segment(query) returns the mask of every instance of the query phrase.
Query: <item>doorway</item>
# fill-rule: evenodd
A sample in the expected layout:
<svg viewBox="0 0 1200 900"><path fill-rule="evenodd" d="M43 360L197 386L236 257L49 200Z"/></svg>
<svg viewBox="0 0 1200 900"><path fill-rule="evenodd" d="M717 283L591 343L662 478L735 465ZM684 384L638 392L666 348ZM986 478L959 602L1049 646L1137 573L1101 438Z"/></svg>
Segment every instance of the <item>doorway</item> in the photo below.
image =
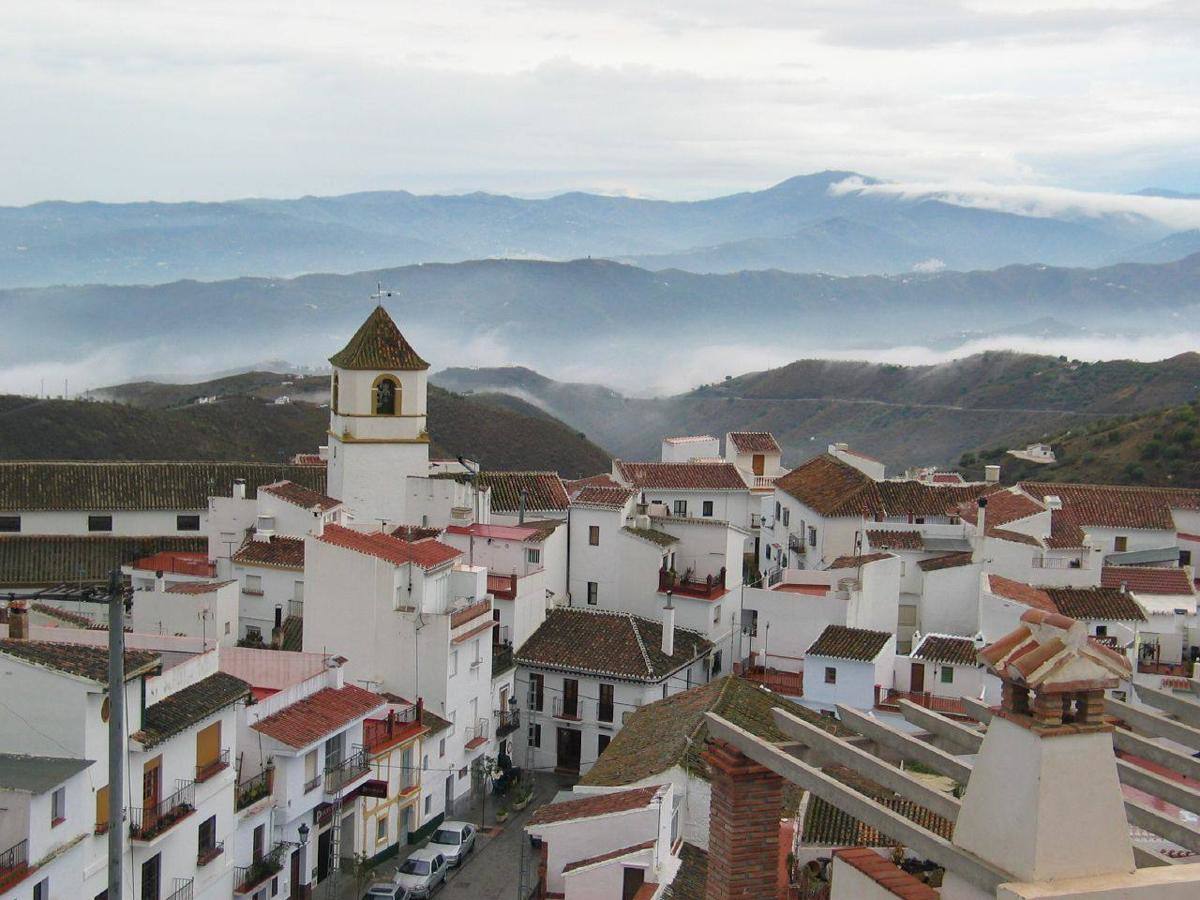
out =
<svg viewBox="0 0 1200 900"><path fill-rule="evenodd" d="M291 900L301 900L300 880L301 866L301 859L302 849L298 848L292 852L290 859L290 874L289 879Z"/></svg>
<svg viewBox="0 0 1200 900"><path fill-rule="evenodd" d="M752 457L752 471L755 476L763 476L765 471L765 456L762 454L754 454Z"/></svg>
<svg viewBox="0 0 1200 900"><path fill-rule="evenodd" d="M914 662L911 667L910 690L913 693L924 693L924 685L925 667L923 663L918 663Z"/></svg>
<svg viewBox="0 0 1200 900"><path fill-rule="evenodd" d="M454 785L455 775L452 773L445 778L444 818L449 819L453 817L453 807Z"/></svg>
<svg viewBox="0 0 1200 900"><path fill-rule="evenodd" d="M632 900L638 893L644 883L644 870L640 868L624 867L623 871L622 900Z"/></svg>
<svg viewBox="0 0 1200 900"><path fill-rule="evenodd" d="M332 829L327 829L319 834L317 847L318 857L317 873L316 882L323 882L328 875L330 868L330 861L332 845Z"/></svg>
<svg viewBox="0 0 1200 900"><path fill-rule="evenodd" d="M557 728L557 753L556 768L560 771L572 774L578 774L581 760L581 745L582 731L566 728Z"/></svg>

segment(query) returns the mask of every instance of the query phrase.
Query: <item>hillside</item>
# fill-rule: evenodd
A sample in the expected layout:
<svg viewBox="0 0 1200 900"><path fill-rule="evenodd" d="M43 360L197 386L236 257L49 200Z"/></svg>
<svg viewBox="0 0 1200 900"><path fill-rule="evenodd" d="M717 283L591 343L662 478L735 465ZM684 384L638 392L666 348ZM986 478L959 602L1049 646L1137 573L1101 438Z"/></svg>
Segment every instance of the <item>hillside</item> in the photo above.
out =
<svg viewBox="0 0 1200 900"><path fill-rule="evenodd" d="M1140 415L1103 419L1051 436L1048 440L1057 455L1055 464L1042 465L1016 459L998 447L965 454L960 461L960 470L971 476L981 477L984 464L1000 463L1003 481L1032 480L1085 483L1141 484L1163 486L1200 487L1200 400L1189 403Z"/></svg>
<svg viewBox="0 0 1200 900"><path fill-rule="evenodd" d="M623 459L657 458L662 435L707 433L720 436L730 430L771 430L783 445L785 463L797 464L839 439L883 459L893 471L917 464L949 464L980 447L1016 447L1112 416L1192 401L1200 387L1200 354L1190 353L1152 364L1123 361L1092 363L1014 353L986 353L935 366L904 366L808 360L707 385L687 393L661 398L632 398L598 385L558 383L526 368L450 369L434 374L435 383L459 392L501 392L521 398L587 433Z"/></svg>
<svg viewBox="0 0 1200 900"><path fill-rule="evenodd" d="M137 396L136 404L33 399L0 394L0 459L114 459L283 461L298 452L313 452L325 439L329 409L305 401L278 405L248 393L223 393L212 383L193 385L129 385L107 389L112 396ZM486 468L556 470L568 478L609 469L609 455L571 428L537 410L514 404L492 405L431 387L428 400L432 455L451 456L463 455L478 461ZM264 382L292 380L286 376L254 373L235 377L246 385L259 383L258 394L269 395L273 389ZM193 397L221 395L220 401L202 404L188 402ZM313 379L322 383L327 394L328 379Z"/></svg>
<svg viewBox="0 0 1200 900"><path fill-rule="evenodd" d="M862 190L878 181L846 171L827 171L791 178L768 188L686 203L573 192L540 200L482 193L419 196L401 190L336 196L198 203L44 203L0 209L0 287L93 283L145 284L178 279L225 279L241 275L286 276L308 272L341 272L425 262L449 262L496 257L563 259L598 257L632 260L656 269L675 267L701 272L728 272L765 267L844 274L901 273L934 259L951 269L990 268L1019 262L1075 266L1169 254L1171 244L1144 249L1169 236L1170 229L1141 217L1033 217L959 205L950 196L882 196Z"/></svg>

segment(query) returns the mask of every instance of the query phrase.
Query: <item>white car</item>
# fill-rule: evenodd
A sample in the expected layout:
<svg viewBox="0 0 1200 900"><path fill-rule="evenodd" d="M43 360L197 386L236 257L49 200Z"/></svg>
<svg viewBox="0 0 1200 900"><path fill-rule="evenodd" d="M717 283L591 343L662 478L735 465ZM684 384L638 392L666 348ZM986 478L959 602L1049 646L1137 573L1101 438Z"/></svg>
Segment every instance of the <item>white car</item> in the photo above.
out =
<svg viewBox="0 0 1200 900"><path fill-rule="evenodd" d="M411 895L405 887L394 882L380 881L371 884L361 900L410 900Z"/></svg>
<svg viewBox="0 0 1200 900"><path fill-rule="evenodd" d="M448 868L445 856L435 849L423 848L415 851L398 867L394 880L395 885L406 888L413 898L428 898L437 886L445 880Z"/></svg>
<svg viewBox="0 0 1200 900"><path fill-rule="evenodd" d="M432 836L426 848L442 854L450 866L458 866L474 848L477 831L476 826L466 822L456 821L442 822Z"/></svg>

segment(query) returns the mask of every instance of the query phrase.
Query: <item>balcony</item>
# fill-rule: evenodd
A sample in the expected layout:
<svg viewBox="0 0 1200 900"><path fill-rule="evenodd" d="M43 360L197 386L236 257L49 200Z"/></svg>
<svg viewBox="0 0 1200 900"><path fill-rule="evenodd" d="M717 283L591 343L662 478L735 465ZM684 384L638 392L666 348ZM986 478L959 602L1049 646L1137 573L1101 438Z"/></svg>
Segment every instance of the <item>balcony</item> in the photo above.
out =
<svg viewBox="0 0 1200 900"><path fill-rule="evenodd" d="M487 589L496 599L509 600L514 600L517 594L518 579L516 575L494 575L490 573L487 576Z"/></svg>
<svg viewBox="0 0 1200 900"><path fill-rule="evenodd" d="M961 698L937 696L929 692L919 692L903 691L876 685L875 690L876 699L875 703L876 707L898 709L900 700L907 700L919 706L954 717L964 717L968 714Z"/></svg>
<svg viewBox="0 0 1200 900"><path fill-rule="evenodd" d="M324 774L325 782L325 792L332 795L341 792L354 782L364 777L370 773L370 767L365 750L361 748L351 752L348 756L335 760L331 763L327 763Z"/></svg>
<svg viewBox="0 0 1200 900"><path fill-rule="evenodd" d="M569 721L583 721L583 702L575 698L559 696L554 698L552 708L552 717Z"/></svg>
<svg viewBox="0 0 1200 900"><path fill-rule="evenodd" d="M229 767L229 750L226 748L221 750L216 758L206 763L197 765L195 783L202 783L207 781Z"/></svg>
<svg viewBox="0 0 1200 900"><path fill-rule="evenodd" d="M704 599L715 599L726 594L725 581L726 571L723 566L717 575L707 575L704 581L697 581L688 577L689 573L679 576L667 570L660 569L658 575L658 592L664 593L669 591L676 594Z"/></svg>
<svg viewBox="0 0 1200 900"><path fill-rule="evenodd" d="M198 850L196 867L203 867L223 854L224 850L224 841L218 841L214 845Z"/></svg>
<svg viewBox="0 0 1200 900"><path fill-rule="evenodd" d="M510 710L496 710L494 714L496 718L496 735L497 739L501 739L519 728L520 722L519 708Z"/></svg>
<svg viewBox="0 0 1200 900"><path fill-rule="evenodd" d="M303 618L303 610L304 604L302 600L290 599L288 602L288 616L293 617Z"/></svg>
<svg viewBox="0 0 1200 900"><path fill-rule="evenodd" d="M480 719L472 726L467 728L464 733L464 737L466 738L465 749L469 750L473 750L486 744L489 735L490 727L490 719Z"/></svg>
<svg viewBox="0 0 1200 900"><path fill-rule="evenodd" d="M511 643L502 643L493 645L491 671L493 679L506 672L514 667L514 662L513 647Z"/></svg>
<svg viewBox="0 0 1200 900"><path fill-rule="evenodd" d="M364 721L364 747L368 754L376 754L416 736L420 730L420 708L416 704L405 709L391 712L386 719L379 720L369 719Z"/></svg>
<svg viewBox="0 0 1200 900"><path fill-rule="evenodd" d="M278 844L270 851L252 862L248 867L235 867L234 874L234 894L240 894L251 893L262 884L282 870L284 856L287 849L287 844Z"/></svg>
<svg viewBox="0 0 1200 900"><path fill-rule="evenodd" d="M490 598L486 598L451 611L450 616L450 627L452 631L484 615L490 615L492 607L492 602Z"/></svg>
<svg viewBox="0 0 1200 900"><path fill-rule="evenodd" d="M802 539L799 535L793 534L789 534L788 539L788 549L789 553L804 555L806 551L806 548Z"/></svg>
<svg viewBox="0 0 1200 900"><path fill-rule="evenodd" d="M1036 557L1031 560L1031 567L1037 569L1077 569L1084 570L1089 569L1086 561L1077 558L1041 557Z"/></svg>
<svg viewBox="0 0 1200 900"><path fill-rule="evenodd" d="M186 878L176 877L173 881L174 890L165 900L192 900L194 878Z"/></svg>
<svg viewBox="0 0 1200 900"><path fill-rule="evenodd" d="M760 491L773 490L776 481L778 476L756 475L749 476L749 486L751 490Z"/></svg>
<svg viewBox="0 0 1200 900"><path fill-rule="evenodd" d="M307 794L321 786L323 782L324 778L322 774L317 774L315 777L305 782L302 793Z"/></svg>
<svg viewBox="0 0 1200 900"><path fill-rule="evenodd" d="M0 891L4 891L8 887L20 881L29 872L28 857L28 840L23 840L0 853Z"/></svg>
<svg viewBox="0 0 1200 900"><path fill-rule="evenodd" d="M163 834L195 810L194 794L195 782L183 782L176 792L152 807L131 807L129 811L130 815L130 838L135 841L148 842Z"/></svg>
<svg viewBox="0 0 1200 900"><path fill-rule="evenodd" d="M235 788L235 811L239 811L272 794L274 768L267 768L257 775L237 784Z"/></svg>

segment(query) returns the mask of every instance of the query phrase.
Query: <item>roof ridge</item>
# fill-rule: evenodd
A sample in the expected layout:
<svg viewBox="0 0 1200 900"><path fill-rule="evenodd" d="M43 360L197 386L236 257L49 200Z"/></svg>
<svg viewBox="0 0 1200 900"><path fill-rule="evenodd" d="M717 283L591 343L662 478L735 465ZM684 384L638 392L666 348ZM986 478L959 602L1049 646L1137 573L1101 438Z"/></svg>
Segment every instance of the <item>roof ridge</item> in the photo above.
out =
<svg viewBox="0 0 1200 900"><path fill-rule="evenodd" d="M649 655L641 635L640 630L634 616L630 613L629 617L632 629L638 646L647 669L647 675L655 675L653 666L650 660Z"/></svg>

